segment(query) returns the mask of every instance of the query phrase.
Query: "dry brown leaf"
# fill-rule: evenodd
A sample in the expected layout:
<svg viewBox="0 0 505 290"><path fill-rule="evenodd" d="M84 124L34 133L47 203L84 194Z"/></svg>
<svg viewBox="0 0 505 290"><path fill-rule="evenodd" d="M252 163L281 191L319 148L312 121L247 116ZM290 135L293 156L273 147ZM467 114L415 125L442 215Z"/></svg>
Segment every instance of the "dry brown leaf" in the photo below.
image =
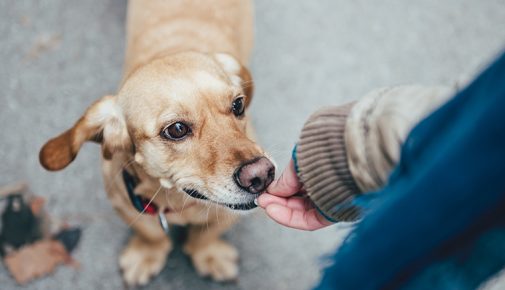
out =
<svg viewBox="0 0 505 290"><path fill-rule="evenodd" d="M55 268L60 264L70 262L71 258L64 247L59 241L49 240L43 240L22 248L19 250L10 254L4 258L4 262L11 274L19 284L23 285L32 280L46 275L54 271Z"/></svg>

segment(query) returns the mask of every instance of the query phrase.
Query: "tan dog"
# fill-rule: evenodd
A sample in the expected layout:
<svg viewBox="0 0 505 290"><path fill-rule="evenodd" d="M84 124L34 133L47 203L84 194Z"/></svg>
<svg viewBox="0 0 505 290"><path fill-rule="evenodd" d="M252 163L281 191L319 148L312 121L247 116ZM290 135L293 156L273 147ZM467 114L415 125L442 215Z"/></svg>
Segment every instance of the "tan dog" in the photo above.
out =
<svg viewBox="0 0 505 290"><path fill-rule="evenodd" d="M252 45L252 4L245 0L130 0L128 9L127 28L128 33L125 72L122 84L117 95L104 97L92 105L72 128L46 143L40 153L40 162L47 170L60 170L72 162L84 141L100 142L103 154L103 173L107 193L114 207L125 221L136 231L118 261L128 284L144 284L161 270L172 247L171 242L160 226L157 216L139 213L133 206L120 173L126 171L137 180L135 193L151 200L172 224L189 225L189 237L184 249L191 258L198 273L220 281L235 279L238 273L236 249L219 238L236 221L236 211L254 208L254 199L273 179L274 167L260 147L252 140L250 122L244 111L252 98L252 84L250 75L245 67Z"/></svg>

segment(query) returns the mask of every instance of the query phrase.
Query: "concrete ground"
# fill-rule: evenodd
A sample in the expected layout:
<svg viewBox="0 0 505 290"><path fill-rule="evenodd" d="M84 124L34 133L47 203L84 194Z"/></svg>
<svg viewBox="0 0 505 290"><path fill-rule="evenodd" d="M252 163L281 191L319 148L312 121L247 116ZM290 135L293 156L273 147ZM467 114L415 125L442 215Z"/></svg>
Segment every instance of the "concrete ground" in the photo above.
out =
<svg viewBox="0 0 505 290"><path fill-rule="evenodd" d="M252 110L260 141L270 151L281 167L285 165L302 124L312 111L320 107L352 100L379 86L410 83L433 84L450 84L474 74L505 46L505 3L501 0L425 0L421 1L321 0L317 1L291 0L256 0L256 44L252 61L252 70L255 77L256 93ZM114 93L121 75L125 32L124 27L126 0L52 0L26 1L0 0L0 168L0 185L19 180L28 180L35 192L47 198L49 211L55 216L84 227L84 235L75 257L81 264L80 270L61 266L53 276L39 280L24 287L17 287L4 268L0 265L0 289L120 289L124 288L118 271L117 256L130 234L127 227L114 213L104 193L99 168L99 147L86 144L73 165L63 172L51 173L45 171L38 165L38 151L44 141L70 126L92 101L105 94ZM317 281L323 255L336 247L344 234L335 227L311 233L296 231L280 227L258 211L242 220L226 237L241 250L241 279L235 284L219 284L198 277L189 262L179 249L172 253L165 270L144 289L307 289ZM496 283L492 288L505 290L505 283Z"/></svg>

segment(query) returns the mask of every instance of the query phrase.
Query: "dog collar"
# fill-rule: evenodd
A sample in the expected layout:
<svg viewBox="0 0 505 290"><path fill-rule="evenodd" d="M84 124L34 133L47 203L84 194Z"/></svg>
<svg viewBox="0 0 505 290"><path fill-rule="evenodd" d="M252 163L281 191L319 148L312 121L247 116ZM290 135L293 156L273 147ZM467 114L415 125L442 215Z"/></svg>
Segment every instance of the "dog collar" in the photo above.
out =
<svg viewBox="0 0 505 290"><path fill-rule="evenodd" d="M135 193L134 190L138 183L138 179L123 168L122 173L123 180L130 200L133 206L139 213L144 214L157 215L161 226L165 233L169 234L169 225L165 215L165 211L160 211L158 206L152 201Z"/></svg>

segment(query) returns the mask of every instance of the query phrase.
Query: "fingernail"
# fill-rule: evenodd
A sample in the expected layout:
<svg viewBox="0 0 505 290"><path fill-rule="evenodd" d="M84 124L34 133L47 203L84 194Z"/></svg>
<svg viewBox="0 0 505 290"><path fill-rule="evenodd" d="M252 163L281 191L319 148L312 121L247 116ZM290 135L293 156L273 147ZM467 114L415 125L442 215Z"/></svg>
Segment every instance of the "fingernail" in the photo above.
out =
<svg viewBox="0 0 505 290"><path fill-rule="evenodd" d="M254 200L254 204L257 206L259 206L258 198L255 198Z"/></svg>

